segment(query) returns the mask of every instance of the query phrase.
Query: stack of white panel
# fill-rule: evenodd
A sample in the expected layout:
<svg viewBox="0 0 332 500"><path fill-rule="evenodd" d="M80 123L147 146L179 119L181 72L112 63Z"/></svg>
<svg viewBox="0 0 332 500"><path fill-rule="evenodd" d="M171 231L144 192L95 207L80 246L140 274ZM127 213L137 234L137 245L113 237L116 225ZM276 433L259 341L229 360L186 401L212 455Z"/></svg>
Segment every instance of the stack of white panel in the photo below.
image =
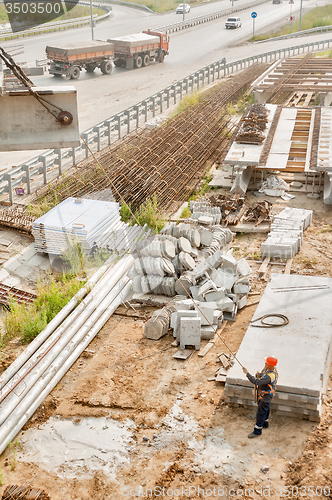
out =
<svg viewBox="0 0 332 500"><path fill-rule="evenodd" d="M303 239L303 231L311 224L313 211L309 210L288 207L274 217L270 232L266 241L261 244L261 257L271 257L285 259L294 257L298 252L300 250Z"/></svg>
<svg viewBox="0 0 332 500"><path fill-rule="evenodd" d="M34 222L32 233L35 239L35 247L37 251L58 255L64 252L73 244L79 244L83 249L88 250L104 235L105 231L109 231L113 227L118 227L121 222L118 203L87 199L82 199L68 198L52 209Z"/></svg>

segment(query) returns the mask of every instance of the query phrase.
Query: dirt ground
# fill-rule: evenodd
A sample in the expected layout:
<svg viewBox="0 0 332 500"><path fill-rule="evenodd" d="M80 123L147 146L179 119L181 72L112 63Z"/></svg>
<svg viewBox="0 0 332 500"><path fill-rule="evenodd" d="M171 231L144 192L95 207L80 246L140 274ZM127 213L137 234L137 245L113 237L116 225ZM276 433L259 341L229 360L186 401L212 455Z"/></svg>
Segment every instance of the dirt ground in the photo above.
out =
<svg viewBox="0 0 332 500"><path fill-rule="evenodd" d="M223 394L223 385L208 380L218 370L217 355L226 350L220 337L205 357L198 357L196 350L186 362L171 358L177 348L172 346L173 336L169 334L158 341L148 340L143 336L143 324L156 308L143 306L131 310L122 305L59 384L38 409L15 441L0 457L2 491L10 484L29 485L45 490L52 500L115 500L127 497L168 498L332 498L331 470L332 464L332 414L331 379L323 407L321 424L272 415L272 425L259 439L249 440L246 435L254 428L253 414L247 409L228 405ZM44 428L49 418L69 419L78 425L89 417L105 418L121 427L130 423L130 438L121 458L108 465L111 473L100 470L91 471L77 468L77 475L66 476L66 466L50 468L46 463L46 456L27 454L26 441L31 431ZM302 248L293 261L291 272L296 274L332 276L332 208L323 205L321 200L311 200L301 194L291 204L315 209L313 224L305 231ZM235 323L228 323L220 335L233 351L237 351L268 280L270 271L262 280L254 278L259 266L260 243L267 237L263 234L240 234L233 240L234 256L247 258L253 270L251 279L252 289L247 306L239 312ZM2 372L22 348L14 340L8 346L1 364ZM286 203L274 200L274 211L279 212ZM283 267L274 265L273 272L283 272Z"/></svg>

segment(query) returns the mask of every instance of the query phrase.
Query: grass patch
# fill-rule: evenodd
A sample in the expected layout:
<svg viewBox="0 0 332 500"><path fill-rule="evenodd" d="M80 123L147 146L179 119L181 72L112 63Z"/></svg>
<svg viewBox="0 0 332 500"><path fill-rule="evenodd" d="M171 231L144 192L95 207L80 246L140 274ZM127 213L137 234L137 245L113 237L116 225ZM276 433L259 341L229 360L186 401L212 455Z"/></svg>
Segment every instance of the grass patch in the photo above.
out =
<svg viewBox="0 0 332 500"><path fill-rule="evenodd" d="M176 116L181 113L186 109L191 106L197 105L199 103L203 101L203 97L202 92L198 91L196 91L191 94L187 94L179 103L179 104L175 110L170 114L168 119L167 122Z"/></svg>
<svg viewBox="0 0 332 500"><path fill-rule="evenodd" d="M175 12L176 7L182 2L178 0L125 0L130 3L134 3L145 6L156 12L161 13L168 12L174 10ZM197 0L193 0L187 1L186 1L190 6L202 4L202 1ZM176 17L182 20L182 15L176 15Z"/></svg>
<svg viewBox="0 0 332 500"><path fill-rule="evenodd" d="M38 295L35 302L26 306L13 300L10 303L10 310L5 313L4 318L5 332L2 339L5 342L15 337L19 336L22 343L27 343L32 341L46 326L77 292L83 286L84 282L78 281L76 277L66 275L62 275L58 279L38 284Z"/></svg>
<svg viewBox="0 0 332 500"><path fill-rule="evenodd" d="M321 230L320 233L332 232L332 228L328 223L326 228Z"/></svg>
<svg viewBox="0 0 332 500"><path fill-rule="evenodd" d="M324 26L332 25L332 5L326 5L321 7L317 7L311 10L302 16L301 25L301 30L305 30L319 27ZM289 21L285 26L281 27L278 31L260 35L255 35L257 36L251 38L250 41L255 41L264 40L275 37L289 34L291 31L291 25ZM299 15L298 18L292 24L292 32L296 32L299 31Z"/></svg>
<svg viewBox="0 0 332 500"><path fill-rule="evenodd" d="M185 207L184 207L180 215L180 218L190 218L190 217L192 214L190 210L189 206Z"/></svg>
<svg viewBox="0 0 332 500"><path fill-rule="evenodd" d="M138 224L142 226L146 225L150 228L155 232L159 233L164 226L166 222L164 215L160 212L158 199L156 193L150 198L146 199L146 200L142 205L135 209L132 208L131 204L122 204L121 207L120 212L122 220L132 225Z"/></svg>

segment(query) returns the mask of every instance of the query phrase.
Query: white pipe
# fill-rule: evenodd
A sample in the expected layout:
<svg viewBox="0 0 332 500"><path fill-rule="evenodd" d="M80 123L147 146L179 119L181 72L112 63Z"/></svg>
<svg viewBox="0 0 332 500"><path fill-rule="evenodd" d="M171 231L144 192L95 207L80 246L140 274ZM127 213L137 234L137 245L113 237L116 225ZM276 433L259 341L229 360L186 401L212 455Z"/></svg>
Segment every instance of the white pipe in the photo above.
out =
<svg viewBox="0 0 332 500"><path fill-rule="evenodd" d="M40 387L35 386L34 391L30 391L29 397L24 399L15 413L11 415L0 429L0 455L4 450L8 444L17 434L33 414L45 398L53 389L70 368L80 355L93 339L111 316L116 309L125 299L131 288L131 280L121 289L118 283L114 289L115 296L103 314L86 335L83 340L60 367L51 380L45 385L46 380L40 380L38 383ZM37 394L37 389L42 391Z"/></svg>
<svg viewBox="0 0 332 500"><path fill-rule="evenodd" d="M8 368L0 377L0 391L17 372L49 337L82 300L98 281L105 273L114 260L114 256L111 256L104 265L99 268L87 282L74 296L66 305L50 322L45 328L29 345Z"/></svg>
<svg viewBox="0 0 332 500"><path fill-rule="evenodd" d="M35 383L43 374L60 353L72 348L72 343L77 342L80 336L76 333L84 331L99 318L103 311L104 304L107 303L112 295L112 290L127 271L133 260L132 256L127 256L118 263L112 270L112 276L92 302L86 307L82 313L60 338L43 359L24 379L17 387L18 393L11 391L0 405L0 424L1 426L7 417L16 407ZM20 384L23 390L19 393ZM51 343L52 337L47 343Z"/></svg>

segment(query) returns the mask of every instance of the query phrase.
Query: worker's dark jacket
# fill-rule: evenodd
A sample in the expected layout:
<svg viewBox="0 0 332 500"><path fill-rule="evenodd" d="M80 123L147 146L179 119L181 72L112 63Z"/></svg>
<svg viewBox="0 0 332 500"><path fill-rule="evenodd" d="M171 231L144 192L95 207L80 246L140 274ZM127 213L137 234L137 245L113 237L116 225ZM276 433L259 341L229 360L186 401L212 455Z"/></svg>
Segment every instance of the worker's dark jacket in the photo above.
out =
<svg viewBox="0 0 332 500"><path fill-rule="evenodd" d="M248 373L246 375L250 382L258 387L258 396L259 400L261 399L266 402L271 402L274 395L275 390L278 376L276 369L268 370L264 368L260 375L259 379Z"/></svg>

